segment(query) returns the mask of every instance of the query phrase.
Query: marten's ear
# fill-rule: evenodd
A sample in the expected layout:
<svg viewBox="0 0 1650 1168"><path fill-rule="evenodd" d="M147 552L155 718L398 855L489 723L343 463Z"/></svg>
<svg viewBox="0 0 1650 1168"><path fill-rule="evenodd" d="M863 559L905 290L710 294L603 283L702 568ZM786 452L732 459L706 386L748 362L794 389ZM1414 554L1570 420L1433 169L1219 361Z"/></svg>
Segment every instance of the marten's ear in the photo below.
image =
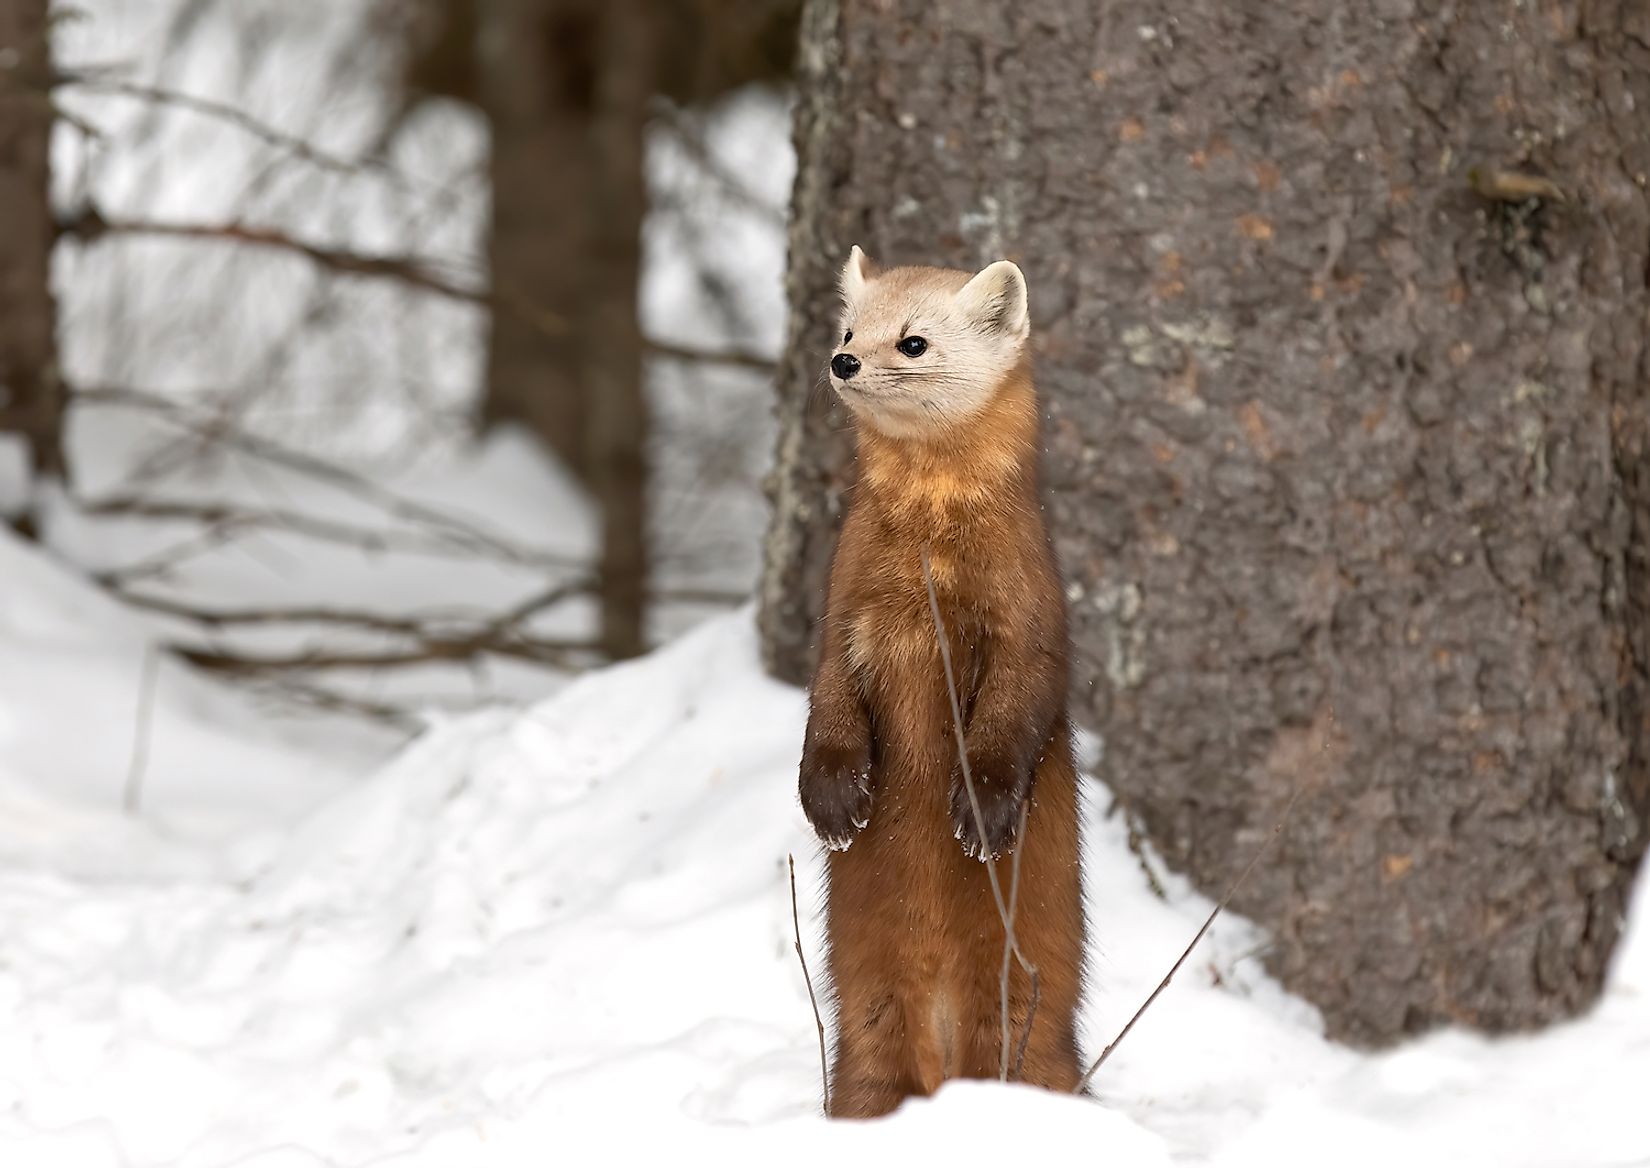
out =
<svg viewBox="0 0 1650 1168"><path fill-rule="evenodd" d="M1026 284L1021 270L1012 261L1000 260L981 270L957 293L957 302L966 314L984 331L1002 336L1013 341L1023 340L1029 334L1029 319Z"/></svg>
<svg viewBox="0 0 1650 1168"><path fill-rule="evenodd" d="M850 254L842 270L840 281L841 292L845 301L851 304L858 299L866 284L876 273L876 264L856 245L851 248Z"/></svg>

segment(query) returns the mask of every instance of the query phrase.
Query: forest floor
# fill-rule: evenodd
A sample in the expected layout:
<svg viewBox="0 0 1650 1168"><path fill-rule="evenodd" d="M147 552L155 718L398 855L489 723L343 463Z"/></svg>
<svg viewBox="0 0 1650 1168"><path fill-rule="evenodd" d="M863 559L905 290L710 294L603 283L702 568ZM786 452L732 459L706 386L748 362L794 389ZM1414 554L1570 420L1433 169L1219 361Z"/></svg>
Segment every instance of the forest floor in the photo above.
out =
<svg viewBox="0 0 1650 1168"><path fill-rule="evenodd" d="M1534 1036L1497 1039L1441 1032L1384 1055L1358 1054L1326 1042L1315 1014L1263 975L1253 927L1227 916L1102 1072L1095 1102L993 1084L957 1084L876 1124L828 1124L817 1116L820 1068L812 1013L794 954L786 856L797 856L805 948L818 959L819 858L793 795L806 699L760 673L750 612L717 616L643 660L589 673L537 704L442 718L388 762L314 724L276 722L237 693L171 666L153 692L136 811L122 809L132 769L137 682L155 630L26 545L3 537L0 548L0 1163L28 1168L374 1165L509 1166L687 1152L728 1164L837 1163L847 1156L997 1157L1075 1150L1112 1164L1617 1166L1650 1162L1650 1139L1636 1111L1650 1072L1650 919L1641 896L1602 1003L1585 1019ZM1094 945L1085 1022L1090 1050L1105 1043L1167 969L1210 906L1170 874L1158 898L1099 782L1090 782L1085 851Z"/></svg>

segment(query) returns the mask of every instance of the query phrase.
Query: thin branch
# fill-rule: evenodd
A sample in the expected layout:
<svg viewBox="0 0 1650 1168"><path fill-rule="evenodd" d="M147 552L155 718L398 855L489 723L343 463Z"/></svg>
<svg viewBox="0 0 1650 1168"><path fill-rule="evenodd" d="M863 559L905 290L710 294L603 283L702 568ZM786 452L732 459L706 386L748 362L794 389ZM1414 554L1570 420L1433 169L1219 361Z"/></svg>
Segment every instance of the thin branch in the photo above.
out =
<svg viewBox="0 0 1650 1168"><path fill-rule="evenodd" d="M1002 955L999 979L1000 1019L1001 1025L999 1079L1007 1082L1009 1071L1010 1028L1009 1023L1009 983L1012 964L1012 953L1006 932ZM1007 903L1007 920L1017 920L1019 857L1024 844L1024 835L1017 836L1012 853L1010 888ZM1024 830L1027 820L1028 803L1021 806L1020 829Z"/></svg>
<svg viewBox="0 0 1650 1168"><path fill-rule="evenodd" d="M750 599L750 592L746 590L699 587L676 587L660 588L650 587L647 594L655 602L731 607L740 605Z"/></svg>
<svg viewBox="0 0 1650 1168"><path fill-rule="evenodd" d="M818 1034L824 1110L828 1115L830 1108L830 1089L827 1062L825 1029L801 943L794 860L794 856L787 854L788 861L795 951L803 973L814 1015Z"/></svg>
<svg viewBox="0 0 1650 1168"><path fill-rule="evenodd" d="M363 717L383 724L401 733L414 733L425 725L425 720L413 711L394 705L340 692L301 677L277 672L251 678L252 687L268 689L276 698L321 712Z"/></svg>
<svg viewBox="0 0 1650 1168"><path fill-rule="evenodd" d="M921 564L931 616L939 646L951 708L953 729L965 788L983 851L986 834L983 815L968 759L962 723L961 705L955 680L948 639L932 577L928 548L924 546L921 555ZM1000 988L1002 998L1000 1060L1000 1080L1007 1082L1009 1069L1010 1025L1008 1006L1008 963L1006 953L1011 952L1034 983L1038 975L1037 967L1021 952L1014 926L1014 913L1005 901L996 870L996 860L988 857L985 861L990 888L1005 931L1005 956ZM1021 846L1017 840L1015 851Z"/></svg>
<svg viewBox="0 0 1650 1168"><path fill-rule="evenodd" d="M588 592L591 582L582 578L555 584L495 617L430 614L398 616L371 611L310 606L258 609L212 609L165 597L112 589L119 598L136 608L211 628L293 625L321 625L387 635L413 642L408 648L388 650L309 650L285 654L267 655L175 643L168 648L199 667L230 673L256 674L291 669L372 668L475 660L488 654L571 668L573 654L593 648L584 642L527 636L520 627L530 618L565 599Z"/></svg>
<svg viewBox="0 0 1650 1168"><path fill-rule="evenodd" d="M379 529L342 523L305 512L275 508L242 508L232 505L173 499L158 499L132 494L82 500L76 504L81 515L199 523L207 526L232 530L261 529L283 532L372 552L403 552L436 555L475 555L473 544L454 541L439 534Z"/></svg>
<svg viewBox="0 0 1650 1168"><path fill-rule="evenodd" d="M456 283L432 270L423 258L408 256L378 256L311 243L274 229L253 227L237 223L197 224L142 220L109 220L94 207L88 206L58 224L60 234L88 243L113 235L238 244L300 256L334 274L396 281L425 292L489 310L503 309L550 336L566 335L569 325L563 318L536 305L502 286L489 291ZM724 366L772 376L777 367L776 359L745 349L711 350L660 340L648 340L643 342L648 355L674 361Z"/></svg>
<svg viewBox="0 0 1650 1168"><path fill-rule="evenodd" d="M1228 905L1281 833L1300 795L1300 788L1297 786L1272 830L1222 897L1161 981L1130 1018L1121 1030L1087 1069L1072 1092L1081 1094L1092 1078L1147 1010L1167 987L1220 914Z"/></svg>
<svg viewBox="0 0 1650 1168"><path fill-rule="evenodd" d="M651 356L683 362L725 366L754 372L769 376L773 375L777 368L777 360L752 351L739 349L717 350L706 350L655 339L646 342L646 350Z"/></svg>
<svg viewBox="0 0 1650 1168"><path fill-rule="evenodd" d="M654 123L667 129L702 173L723 190L732 201L762 216L773 227L785 226L786 210L757 195L713 153L699 125L676 103L662 99L654 103L654 112L660 115Z"/></svg>
<svg viewBox="0 0 1650 1168"><path fill-rule="evenodd" d="M264 655L226 649L173 644L171 650L197 666L229 673L259 673L285 669L371 668L414 665L438 661L472 661L488 654L571 668L572 654L593 648L584 642L527 636L520 627L531 617L565 599L589 591L589 581L582 579L557 583L492 619L472 618L468 627L455 615L394 616L376 612L311 606L235 610L203 608L166 597L115 591L133 607L212 628L305 624L331 626L389 635L413 642L408 648L388 650L307 650L295 653Z"/></svg>
<svg viewBox="0 0 1650 1168"><path fill-rule="evenodd" d="M213 628L292 624L316 624L355 627L362 630L417 637L427 636L432 626L474 624L484 636L497 637L536 614L572 596L581 595L591 588L590 582L583 579L561 583L538 594L510 611L488 620L484 614L433 613L407 616L393 616L378 612L310 606L260 609L216 609L199 607L172 598L114 590L124 603L158 614L198 623Z"/></svg>
<svg viewBox="0 0 1650 1168"><path fill-rule="evenodd" d="M152 730L152 716L160 662L160 654L153 645L147 645L144 651L130 759L123 797L123 805L126 815L136 815L139 810L143 780L146 774Z"/></svg>
<svg viewBox="0 0 1650 1168"><path fill-rule="evenodd" d="M246 226L238 223L196 224L141 220L110 220L89 205L59 223L60 234L90 243L111 235L229 243L295 254L337 274L394 280L411 287L463 303L492 308L495 299L485 291L466 287L441 277L417 257L377 256L305 242L278 230ZM565 323L541 311L534 315L544 327L556 332L565 331Z"/></svg>
<svg viewBox="0 0 1650 1168"><path fill-rule="evenodd" d="M127 81L110 74L82 71L58 71L52 82L54 88L71 88L132 99L155 105L172 107L229 124L263 143L323 170L347 176L369 171L380 173L397 186L407 189L410 183L381 156L345 157L322 150L301 137L281 131L236 106L181 91Z"/></svg>
<svg viewBox="0 0 1650 1168"><path fill-rule="evenodd" d="M1026 1023L1021 1035L1017 1050L1012 1073L1015 1079L1023 1078L1023 1066L1033 1023L1040 1001L1040 978L1035 970L1031 974L1030 991Z"/></svg>
<svg viewBox="0 0 1650 1168"><path fill-rule="evenodd" d="M276 229L252 227L237 223L196 224L143 220L109 220L89 204L73 217L59 221L59 234L90 243L110 235L117 235L237 244L298 255L334 274L395 281L438 296L490 310L503 309L550 336L565 335L569 327L566 320L502 286L489 291L456 283L434 272L423 259L409 256L378 256L306 242ZM666 360L724 366L772 377L778 365L774 358L743 349L710 350L661 340L646 340L643 345L647 354Z"/></svg>
<svg viewBox="0 0 1650 1168"><path fill-rule="evenodd" d="M220 524L213 524L188 538L169 545L150 555L131 563L92 574L91 579L102 586L117 589L136 581L168 577L182 564L215 551L227 545L235 537L231 528Z"/></svg>
<svg viewBox="0 0 1650 1168"><path fill-rule="evenodd" d="M121 388L77 387L72 390L72 401L144 410L166 418L170 422L225 447L239 451L316 480L360 498L403 521L437 531L461 547L498 556L520 565L548 568L579 568L577 560L534 549L523 548L500 536L480 529L465 519L405 496L367 477L316 457L240 431L214 426L211 420L191 417L189 409L160 394Z"/></svg>
<svg viewBox="0 0 1650 1168"><path fill-rule="evenodd" d="M466 662L490 655L499 656L570 669L577 668L576 654L598 655L598 647L591 643L571 640L499 639L478 635L453 638L427 637L408 649L376 651L325 650L317 649L292 653L262 655L173 644L169 650L199 668L231 674L254 674L285 670L371 669L406 667L443 662Z"/></svg>
<svg viewBox="0 0 1650 1168"><path fill-rule="evenodd" d="M1016 921L1022 854L1027 836L1030 804L1029 799L1021 807L1020 819L1015 847L1011 854L1011 873L1009 899L1009 918ZM1040 999L1040 974L1035 967L1030 972L1030 996L1026 1019L1014 1060L1012 1074L1014 1078L1021 1078L1025 1055ZM1009 946L1005 938L1000 987L1003 1014L1006 1019L1008 1008Z"/></svg>

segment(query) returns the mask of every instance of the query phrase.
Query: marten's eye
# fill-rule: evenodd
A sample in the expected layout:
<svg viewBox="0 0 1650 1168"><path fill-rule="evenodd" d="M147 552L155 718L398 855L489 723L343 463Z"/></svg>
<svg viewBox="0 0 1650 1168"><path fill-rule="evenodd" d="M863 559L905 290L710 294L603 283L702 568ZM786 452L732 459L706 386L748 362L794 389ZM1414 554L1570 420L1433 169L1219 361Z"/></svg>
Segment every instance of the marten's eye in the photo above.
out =
<svg viewBox="0 0 1650 1168"><path fill-rule="evenodd" d="M852 341L853 335L852 329L845 332L843 339L842 344L846 345Z"/></svg>
<svg viewBox="0 0 1650 1168"><path fill-rule="evenodd" d="M896 347L901 353L910 358L920 357L927 350L928 342L920 336L908 336L897 343Z"/></svg>

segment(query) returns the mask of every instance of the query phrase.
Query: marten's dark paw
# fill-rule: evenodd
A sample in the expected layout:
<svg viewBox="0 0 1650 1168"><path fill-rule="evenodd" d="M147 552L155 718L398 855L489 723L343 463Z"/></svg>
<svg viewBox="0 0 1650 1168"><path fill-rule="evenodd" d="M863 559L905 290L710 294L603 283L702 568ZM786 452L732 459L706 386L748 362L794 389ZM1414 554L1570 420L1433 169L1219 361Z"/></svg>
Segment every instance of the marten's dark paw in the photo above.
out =
<svg viewBox="0 0 1650 1168"><path fill-rule="evenodd" d="M961 843L966 854L977 859L993 859L1012 849L1016 841L1022 809L1030 790L1030 768L1023 764L988 756L977 758L970 754L970 768L980 813L976 816L960 767L954 770L951 792L951 814L956 837Z"/></svg>
<svg viewBox="0 0 1650 1168"><path fill-rule="evenodd" d="M799 791L804 812L817 835L832 850L846 850L870 819L872 800L870 777L871 766L869 751L826 746L805 748L800 774Z"/></svg>

